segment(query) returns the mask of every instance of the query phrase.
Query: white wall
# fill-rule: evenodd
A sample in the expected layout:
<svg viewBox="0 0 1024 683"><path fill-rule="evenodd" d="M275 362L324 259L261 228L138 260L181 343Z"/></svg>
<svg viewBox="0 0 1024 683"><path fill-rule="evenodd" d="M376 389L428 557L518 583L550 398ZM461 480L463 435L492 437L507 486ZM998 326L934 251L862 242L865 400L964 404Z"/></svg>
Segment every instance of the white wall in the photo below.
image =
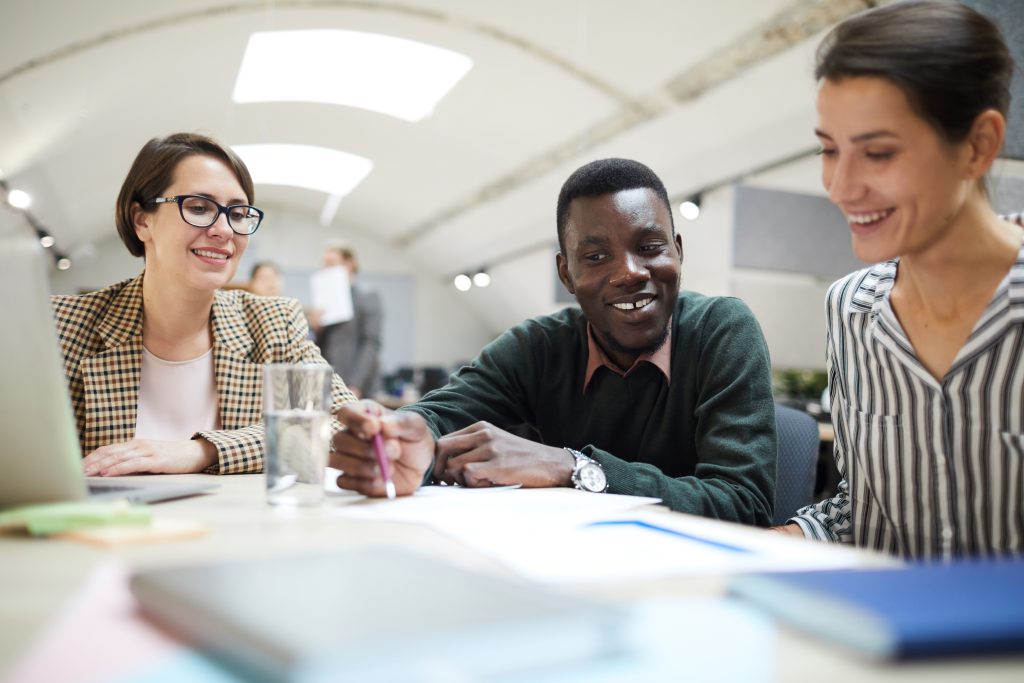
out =
<svg viewBox="0 0 1024 683"><path fill-rule="evenodd" d="M711 296L732 295L731 283L733 242L733 206L734 188L728 185L706 193L703 198L701 214L696 221L690 221L681 217L675 206L675 226L682 239L684 258L682 269L682 288Z"/></svg>

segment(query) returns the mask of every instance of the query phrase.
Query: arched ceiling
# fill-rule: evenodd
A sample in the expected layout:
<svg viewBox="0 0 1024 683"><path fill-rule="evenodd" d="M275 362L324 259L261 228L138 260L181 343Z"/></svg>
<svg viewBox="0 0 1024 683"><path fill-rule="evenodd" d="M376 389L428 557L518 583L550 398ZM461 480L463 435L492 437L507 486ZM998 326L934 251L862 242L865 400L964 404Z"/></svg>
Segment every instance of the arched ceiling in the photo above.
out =
<svg viewBox="0 0 1024 683"><path fill-rule="evenodd" d="M342 203L325 233L345 229L390 244L440 276L510 257L553 242L554 199L565 176L581 163L604 156L627 156L647 162L661 175L672 194L683 195L807 153L814 146L811 56L819 35L838 20L877 2L868 0L665 0L541 2L537 1L411 0L395 2L340 0L178 0L172 4L122 0L3 0L0 30L0 170L36 198L32 211L66 249L110 238L114 197L132 158L145 139L179 130L202 131L232 144L289 143L324 146L368 157L375 169ZM471 57L473 67L423 122L411 123L356 108L312 103L233 103L231 96L246 42L253 31L331 28L384 33L450 49ZM257 188L258 203L272 217L275 210L318 217L328 196L311 190L269 186Z"/></svg>

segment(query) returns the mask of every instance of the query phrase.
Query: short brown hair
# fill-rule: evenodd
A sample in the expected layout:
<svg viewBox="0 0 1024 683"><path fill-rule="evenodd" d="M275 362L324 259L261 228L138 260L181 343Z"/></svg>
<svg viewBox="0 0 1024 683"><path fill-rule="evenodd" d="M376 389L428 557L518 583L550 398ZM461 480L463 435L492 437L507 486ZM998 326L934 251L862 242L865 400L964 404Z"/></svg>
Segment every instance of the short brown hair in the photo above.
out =
<svg viewBox="0 0 1024 683"><path fill-rule="evenodd" d="M191 133L176 133L163 138L153 138L145 144L136 157L122 185L115 207L115 221L119 235L131 254L140 257L145 255L144 245L135 232L132 217L132 206L137 203L145 210L151 210L156 206L151 203L153 199L161 195L173 182L173 174L180 161L192 155L202 155L214 157L222 161L231 169L245 193L248 203L252 204L255 200L253 182L245 164L230 148L209 137Z"/></svg>
<svg viewBox="0 0 1024 683"><path fill-rule="evenodd" d="M354 251L346 241L342 240L332 240L325 245L325 251L334 252L338 254L344 261L348 261L353 264L352 271L354 274L359 272L358 260Z"/></svg>
<svg viewBox="0 0 1024 683"><path fill-rule="evenodd" d="M816 79L840 80L847 77L871 76L885 78L900 88L917 114L930 123L936 132L948 142L961 142L966 138L978 115L991 108L1007 116L1010 103L1010 84L1014 68L1013 59L998 27L982 14L957 2L933 0L909 0L868 10L842 22L824 39L817 51Z"/></svg>

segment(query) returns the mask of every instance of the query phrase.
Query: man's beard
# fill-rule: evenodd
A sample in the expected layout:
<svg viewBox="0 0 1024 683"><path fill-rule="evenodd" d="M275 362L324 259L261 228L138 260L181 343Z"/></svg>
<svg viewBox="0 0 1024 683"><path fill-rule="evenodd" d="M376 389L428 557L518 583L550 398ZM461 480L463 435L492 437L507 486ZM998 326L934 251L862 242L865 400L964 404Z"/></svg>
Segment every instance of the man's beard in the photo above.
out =
<svg viewBox="0 0 1024 683"><path fill-rule="evenodd" d="M621 344L613 337L609 335L600 335L603 341L613 353L622 354L638 357L647 354L652 354L661 349L664 344L669 340L669 330L667 325L662 331L659 337L650 343L642 347L632 347Z"/></svg>

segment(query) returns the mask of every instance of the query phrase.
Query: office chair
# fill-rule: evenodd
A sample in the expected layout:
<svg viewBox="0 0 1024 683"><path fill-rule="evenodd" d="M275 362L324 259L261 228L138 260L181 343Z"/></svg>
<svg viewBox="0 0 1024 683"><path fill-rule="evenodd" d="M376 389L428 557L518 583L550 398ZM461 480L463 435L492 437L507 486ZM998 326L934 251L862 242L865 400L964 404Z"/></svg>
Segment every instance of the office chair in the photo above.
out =
<svg viewBox="0 0 1024 683"><path fill-rule="evenodd" d="M788 407L775 404L778 442L778 456L774 513L771 525L783 525L798 509L812 502L819 449L819 434L817 422L807 413Z"/></svg>

